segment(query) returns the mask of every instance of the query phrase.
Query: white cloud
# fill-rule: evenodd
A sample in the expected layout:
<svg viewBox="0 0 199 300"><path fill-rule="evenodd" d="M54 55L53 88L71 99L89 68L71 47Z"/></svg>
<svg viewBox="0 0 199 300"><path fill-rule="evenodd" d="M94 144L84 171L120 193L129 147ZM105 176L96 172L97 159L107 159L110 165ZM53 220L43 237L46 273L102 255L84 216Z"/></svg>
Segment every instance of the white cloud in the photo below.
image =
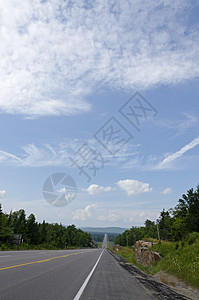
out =
<svg viewBox="0 0 199 300"><path fill-rule="evenodd" d="M130 211L130 213L126 213L126 217L127 219L129 215L129 220L132 225L134 226L139 225L137 226L143 225L147 218L148 219L154 221L159 217L160 213L160 211L156 209L151 210L149 209L147 210L140 210Z"/></svg>
<svg viewBox="0 0 199 300"><path fill-rule="evenodd" d="M97 216L99 217L97 219L100 221L107 221L114 222L119 220L120 218L119 214L116 213L112 211L110 211L104 215Z"/></svg>
<svg viewBox="0 0 199 300"><path fill-rule="evenodd" d="M67 215L65 213L61 212L62 213L58 213L57 215L60 220L66 220Z"/></svg>
<svg viewBox="0 0 199 300"><path fill-rule="evenodd" d="M94 184L90 185L87 189L83 189L81 190L87 192L91 195L100 194L98 193L104 192L108 192L112 190L113 190L113 188L109 186L106 187L97 185L98 184Z"/></svg>
<svg viewBox="0 0 199 300"><path fill-rule="evenodd" d="M171 163L182 156L184 154L188 151L192 149L198 145L199 145L199 136L196 138L188 144L183 147L178 151L174 153L171 154L164 159L157 167L158 169L167 168L171 167Z"/></svg>
<svg viewBox="0 0 199 300"><path fill-rule="evenodd" d="M95 210L97 206L95 204L89 205L91 204L87 205L84 209L80 209L76 210L73 214L73 219L76 220L80 220L84 221L92 217Z"/></svg>
<svg viewBox="0 0 199 300"><path fill-rule="evenodd" d="M14 0L0 2L0 11L1 27L0 38L1 42L0 55L0 111L12 114L21 114L28 117L46 115L66 115L89 111L91 106L86 99L95 89L105 85L115 89L127 88L132 89L142 89L159 84L172 84L199 76L198 40L199 36L197 25L192 26L188 20L190 7L194 3L183 0L128 1L98 1L90 2L82 0L71 2L59 0L36 1L28 0L18 2Z"/></svg>
<svg viewBox="0 0 199 300"><path fill-rule="evenodd" d="M166 195L171 194L172 190L171 188L167 188L163 190L162 193L162 194Z"/></svg>
<svg viewBox="0 0 199 300"><path fill-rule="evenodd" d="M121 180L117 182L117 184L120 188L126 192L128 196L133 195L135 195L143 193L147 193L152 191L152 189L149 185L149 183L146 183L138 181L138 180L127 179L125 180Z"/></svg>
<svg viewBox="0 0 199 300"><path fill-rule="evenodd" d="M6 191L4 190L0 190L0 198L5 198L6 194Z"/></svg>
<svg viewBox="0 0 199 300"><path fill-rule="evenodd" d="M121 208L114 208L114 210L112 210L108 211L104 209L100 210L100 212L97 218L98 221L101 221L100 226L104 226L103 225L104 220L105 222L110 224L114 222L115 226L125 227L138 226L142 226L146 220L146 219L155 220L159 217L161 208L160 209L153 209L148 208L144 209L146 210L129 207L125 207L125 205Z"/></svg>

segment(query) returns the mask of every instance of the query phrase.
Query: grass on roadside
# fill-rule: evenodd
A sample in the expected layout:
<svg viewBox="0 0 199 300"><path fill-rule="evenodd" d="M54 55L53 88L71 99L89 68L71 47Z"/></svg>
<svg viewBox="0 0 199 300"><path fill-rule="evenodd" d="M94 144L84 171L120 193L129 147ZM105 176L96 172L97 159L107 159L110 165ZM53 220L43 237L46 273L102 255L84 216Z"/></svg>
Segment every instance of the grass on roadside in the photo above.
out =
<svg viewBox="0 0 199 300"><path fill-rule="evenodd" d="M109 241L108 239L107 244L107 249L112 250L113 250L113 247L114 243Z"/></svg>
<svg viewBox="0 0 199 300"><path fill-rule="evenodd" d="M186 241L174 242L168 242L162 241L152 246L152 251L159 252L162 257L160 261L147 267L145 267L137 263L135 259L135 249L128 247L123 247L118 251L113 251L117 254L121 256L131 263L136 266L140 269L149 274L154 274L160 271L163 271L176 276L176 277L185 282L186 282L194 287L199 288L199 238L196 237L195 240L189 237Z"/></svg>
<svg viewBox="0 0 199 300"><path fill-rule="evenodd" d="M121 247L119 251L114 251L113 249L109 249L111 250L115 253L121 256L122 257L128 262L136 266L140 269L144 271L145 272L149 273L149 272L148 268L143 266L136 261L135 258L135 250L131 247Z"/></svg>
<svg viewBox="0 0 199 300"><path fill-rule="evenodd" d="M195 243L191 244L187 242L171 243L166 242L162 242L154 246L153 246L152 250L158 252L162 255L162 258L157 265L153 266L152 270L151 270L153 274L162 270L166 272L174 275L180 279L190 284L195 287L199 288L199 239Z"/></svg>

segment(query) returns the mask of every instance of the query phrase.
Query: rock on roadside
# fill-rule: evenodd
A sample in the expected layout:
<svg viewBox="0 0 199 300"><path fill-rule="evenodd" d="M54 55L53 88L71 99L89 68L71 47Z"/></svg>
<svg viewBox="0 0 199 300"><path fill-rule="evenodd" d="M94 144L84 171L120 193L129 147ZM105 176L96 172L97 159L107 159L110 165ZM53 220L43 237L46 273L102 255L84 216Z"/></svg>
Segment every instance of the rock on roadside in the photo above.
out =
<svg viewBox="0 0 199 300"><path fill-rule="evenodd" d="M135 246L134 244L135 252L135 258L137 262L145 266L149 265L152 263L154 263L160 260L161 258L160 254L156 252L150 251L151 246L152 248L152 243L150 242L146 242L142 240L138 241L136 241Z"/></svg>

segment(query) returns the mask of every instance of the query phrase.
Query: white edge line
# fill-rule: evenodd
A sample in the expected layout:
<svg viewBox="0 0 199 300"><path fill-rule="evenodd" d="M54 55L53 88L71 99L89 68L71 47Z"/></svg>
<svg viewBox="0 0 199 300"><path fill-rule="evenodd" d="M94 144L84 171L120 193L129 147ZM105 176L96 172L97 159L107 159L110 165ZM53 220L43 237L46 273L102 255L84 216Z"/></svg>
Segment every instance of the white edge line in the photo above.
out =
<svg viewBox="0 0 199 300"><path fill-rule="evenodd" d="M84 290L90 279L98 264L104 251L104 248L98 259L96 263L88 276L81 287L73 300L79 300Z"/></svg>
<svg viewBox="0 0 199 300"><path fill-rule="evenodd" d="M0 258L5 257L11 257L11 255L7 255L3 256L0 256Z"/></svg>

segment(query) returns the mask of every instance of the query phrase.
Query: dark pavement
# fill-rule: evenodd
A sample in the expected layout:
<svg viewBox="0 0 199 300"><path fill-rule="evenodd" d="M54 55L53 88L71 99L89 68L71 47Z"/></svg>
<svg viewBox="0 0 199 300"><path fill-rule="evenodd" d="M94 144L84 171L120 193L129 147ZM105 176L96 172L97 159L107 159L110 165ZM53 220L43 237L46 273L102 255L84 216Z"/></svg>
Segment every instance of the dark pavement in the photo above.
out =
<svg viewBox="0 0 199 300"><path fill-rule="evenodd" d="M9 252L0 252L0 299L12 300L14 299L18 300L39 299L73 299L81 286L93 267L99 256L102 250L91 249L90 251L86 250L60 251L31 251L31 254L29 251ZM68 256L45 261L44 260L70 254ZM19 266L22 264L36 261L41 261L37 263ZM1 270L2 267L14 266L18 265L17 267Z"/></svg>
<svg viewBox="0 0 199 300"><path fill-rule="evenodd" d="M114 258L110 255L106 249L106 238L103 247L99 249L58 250L52 251L43 250L31 251L8 251L0 252L0 299L10 300L47 299L59 300L64 299L72 300L77 295L83 284L98 260L101 253L103 252L98 264L79 299L83 300L90 299L125 299L123 300L134 299L139 300L143 299L147 300L152 299L140 283L126 270L122 268Z"/></svg>
<svg viewBox="0 0 199 300"><path fill-rule="evenodd" d="M145 300L154 299L146 291L140 283L126 270L119 265L112 255L111 256L106 249L103 254L101 259L92 277L84 291L82 295L81 300L88 300L101 299L106 300L110 299L121 300L134 300L132 299L141 300Z"/></svg>

